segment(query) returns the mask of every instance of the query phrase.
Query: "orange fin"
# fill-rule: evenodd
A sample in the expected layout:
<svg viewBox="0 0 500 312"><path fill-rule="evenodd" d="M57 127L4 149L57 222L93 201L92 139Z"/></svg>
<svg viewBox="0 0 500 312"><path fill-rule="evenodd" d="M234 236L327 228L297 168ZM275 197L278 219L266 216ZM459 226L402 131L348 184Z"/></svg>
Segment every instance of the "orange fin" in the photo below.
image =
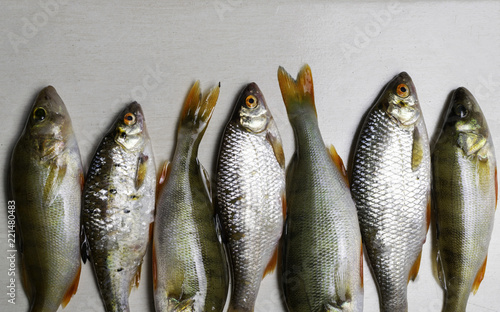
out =
<svg viewBox="0 0 500 312"><path fill-rule="evenodd" d="M495 167L494 181L495 185L495 199L496 197L495 206L495 210L496 210L498 199L498 186L497 171L497 167Z"/></svg>
<svg viewBox="0 0 500 312"><path fill-rule="evenodd" d="M157 204L158 202L159 196L162 192L163 188L166 183L165 183L168 179L170 174L171 168L169 161L165 161L163 165L157 180L156 199Z"/></svg>
<svg viewBox="0 0 500 312"><path fill-rule="evenodd" d="M429 194L428 198L426 214L426 234L428 231L430 226L431 220L431 197Z"/></svg>
<svg viewBox="0 0 500 312"><path fill-rule="evenodd" d="M360 248L360 272L361 286L363 289L364 285L363 266L363 244L361 241Z"/></svg>
<svg viewBox="0 0 500 312"><path fill-rule="evenodd" d="M76 294L78 288L81 272L81 264L80 262L80 266L74 280L64 296L61 304L63 308L65 308L71 299L74 294Z"/></svg>
<svg viewBox="0 0 500 312"><path fill-rule="evenodd" d="M264 271L263 278L268 274L273 272L275 269L277 265L278 255L278 248L277 246L271 258Z"/></svg>
<svg viewBox="0 0 500 312"><path fill-rule="evenodd" d="M285 194L284 193L281 195L282 201L282 206L283 218L286 219L287 213L287 207Z"/></svg>
<svg viewBox="0 0 500 312"><path fill-rule="evenodd" d="M332 145L330 145L328 149L330 155L332 160L340 172L343 177L346 184L349 188L349 182L344 164L341 158L336 151L335 147Z"/></svg>
<svg viewBox="0 0 500 312"><path fill-rule="evenodd" d="M79 175L80 181L81 190L83 193L84 185L84 176L83 172L80 171Z"/></svg>
<svg viewBox="0 0 500 312"><path fill-rule="evenodd" d="M142 261L141 264L138 266L135 277L133 281L133 286L136 288L138 288L140 283L142 268Z"/></svg>
<svg viewBox="0 0 500 312"><path fill-rule="evenodd" d="M142 153L138 156L137 167L135 179L135 185L136 189L139 189L142 185L143 184L146 177L147 173L148 166L150 162L148 162L149 158L149 156Z"/></svg>
<svg viewBox="0 0 500 312"><path fill-rule="evenodd" d="M418 274L421 260L422 252L421 250L415 262L410 270L408 278L408 283L410 280L414 281Z"/></svg>
<svg viewBox="0 0 500 312"><path fill-rule="evenodd" d="M472 289L473 294L475 295L484 277L485 273L486 266L487 262L487 255L481 267L478 271L473 284Z"/></svg>
<svg viewBox="0 0 500 312"><path fill-rule="evenodd" d="M317 116L314 100L314 92L312 75L310 67L307 64L302 67L297 76L296 80L291 77L281 65L278 70L278 80L282 95L287 111L292 110L294 111L299 108L309 106Z"/></svg>
<svg viewBox="0 0 500 312"><path fill-rule="evenodd" d="M157 269L156 256L156 252L154 243L153 241L152 248L152 266L153 284L153 289L156 290L157 288Z"/></svg>

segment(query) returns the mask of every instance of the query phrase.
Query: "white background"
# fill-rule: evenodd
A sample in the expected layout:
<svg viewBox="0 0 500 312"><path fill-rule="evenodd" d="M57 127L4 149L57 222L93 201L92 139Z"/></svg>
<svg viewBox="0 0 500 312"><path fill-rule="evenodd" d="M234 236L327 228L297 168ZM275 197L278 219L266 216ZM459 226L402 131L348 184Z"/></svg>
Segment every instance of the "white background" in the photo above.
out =
<svg viewBox="0 0 500 312"><path fill-rule="evenodd" d="M16 305L7 304L7 171L12 148L24 125L27 114L37 92L46 85L53 85L66 104L71 116L85 167L89 162L96 146L118 112L133 99L142 103L158 166L172 155L178 117L186 94L196 79L200 79L204 91L221 81L221 93L212 119L200 148L200 160L212 174L220 134L236 97L245 84L254 81L259 85L279 126L287 161L293 153L294 143L276 77L278 66L282 65L294 76L305 62L312 68L319 121L325 143L333 143L346 163L362 116L388 81L401 71L407 71L415 83L430 137L434 135L439 116L451 91L464 85L476 96L487 118L496 146L500 148L500 114L498 109L500 85L500 2L488 1L407 2L277 1L273 4L263 1L246 2L239 0L182 1L88 1L84 4L77 1L62 0L44 10L42 3L51 1L2 1L0 12L0 95L1 119L0 162L2 166L0 224L0 311L27 311L27 299L17 278ZM500 311L500 226L496 225L492 238L485 278L476 296L470 296L468 311ZM432 275L429 237L424 249L419 277L408 286L409 311L440 311L442 304L442 290ZM78 291L65 311L104 311L90 265L84 265ZM255 312L284 310L275 274L263 280ZM140 287L130 295L131 311L153 311L149 258L147 258ZM375 286L365 260L365 311L379 311Z"/></svg>

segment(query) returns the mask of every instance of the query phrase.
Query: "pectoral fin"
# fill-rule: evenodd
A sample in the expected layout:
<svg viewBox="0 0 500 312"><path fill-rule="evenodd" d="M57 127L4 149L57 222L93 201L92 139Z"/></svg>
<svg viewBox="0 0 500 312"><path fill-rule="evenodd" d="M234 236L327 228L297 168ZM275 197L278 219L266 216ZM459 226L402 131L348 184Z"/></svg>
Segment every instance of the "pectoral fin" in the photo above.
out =
<svg viewBox="0 0 500 312"><path fill-rule="evenodd" d="M413 137L412 158L412 170L415 171L420 165L422 163L424 151L424 146L422 138L420 133L417 127L416 126L413 133Z"/></svg>
<svg viewBox="0 0 500 312"><path fill-rule="evenodd" d="M458 134L458 139L457 143L458 145L463 151L466 156L469 156L476 153L477 152L486 144L487 140L485 137L480 134L478 134L470 132L462 132Z"/></svg>
<svg viewBox="0 0 500 312"><path fill-rule="evenodd" d="M269 142L273 149L274 154L277 160L281 167L282 168L284 168L285 164L285 158L283 149L282 144L279 138L270 132L268 132L266 136L266 140Z"/></svg>
<svg viewBox="0 0 500 312"><path fill-rule="evenodd" d="M148 160L149 160L149 156L141 153L138 159L138 162L136 176L135 185L136 189L140 188L142 186L146 176L149 163Z"/></svg>
<svg viewBox="0 0 500 312"><path fill-rule="evenodd" d="M158 197L162 192L162 190L168 179L170 174L171 167L169 161L165 161L163 165L157 180L156 198L156 202L158 202Z"/></svg>

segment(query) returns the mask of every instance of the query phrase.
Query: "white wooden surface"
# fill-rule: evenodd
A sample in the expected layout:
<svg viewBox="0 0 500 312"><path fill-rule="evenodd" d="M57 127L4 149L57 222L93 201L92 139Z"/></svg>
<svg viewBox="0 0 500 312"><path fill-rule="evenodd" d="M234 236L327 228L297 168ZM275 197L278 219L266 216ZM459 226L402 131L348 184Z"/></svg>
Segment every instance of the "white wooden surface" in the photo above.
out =
<svg viewBox="0 0 500 312"><path fill-rule="evenodd" d="M292 155L294 142L276 78L277 67L282 64L293 76L306 61L312 68L320 127L326 143L333 143L346 163L359 121L386 82L401 71L407 71L414 79L430 136L434 135L439 115L450 92L456 87L465 86L474 93L487 117L496 145L500 150L500 115L499 111L500 73L500 2L490 1L405 2L281 1L271 4L265 1L220 0L200 1L71 1L67 0L11 1L2 0L0 14L0 103L2 114L0 162L2 170L0 201L0 311L27 311L27 300L18 278L16 285L16 305L8 304L7 215L6 176L11 150L24 124L27 113L36 93L47 84L53 85L65 102L71 115L85 166L89 163L96 145L118 111L133 99L142 103L153 142L158 166L172 155L177 121L183 100L194 81L199 78L203 89L208 89L220 81L222 86L218 104L200 149L200 161L212 172L220 134L236 97L244 84L254 81L259 84L279 126L287 159ZM470 298L468 311L500 311L500 225L493 232L485 278L477 295ZM440 311L443 293L431 272L430 244L426 243L419 276L408 288L409 312ZM104 311L90 266L85 264L78 292L64 311ZM263 280L255 311L284 311L275 274ZM142 283L130 296L131 311L153 311L149 261L144 267ZM373 280L365 260L365 311L378 311L378 301Z"/></svg>

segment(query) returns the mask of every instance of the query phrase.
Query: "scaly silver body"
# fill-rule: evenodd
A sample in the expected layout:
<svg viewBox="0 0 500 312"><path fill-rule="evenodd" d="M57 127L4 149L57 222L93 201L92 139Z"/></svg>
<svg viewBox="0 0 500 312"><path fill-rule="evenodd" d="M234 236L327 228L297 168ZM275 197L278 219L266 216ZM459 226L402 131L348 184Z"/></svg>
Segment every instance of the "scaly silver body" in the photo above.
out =
<svg viewBox="0 0 500 312"><path fill-rule="evenodd" d="M233 286L231 297L232 308L242 311L252 311L264 271L276 248L282 232L283 224L282 198L285 186L285 175L284 170L277 160L272 147L266 137L270 130L277 137L277 130L272 119L267 130L259 133L253 133L248 131L235 122L230 122L227 126L224 133L218 160L217 201L224 239L228 248L229 256L231 261Z"/></svg>

